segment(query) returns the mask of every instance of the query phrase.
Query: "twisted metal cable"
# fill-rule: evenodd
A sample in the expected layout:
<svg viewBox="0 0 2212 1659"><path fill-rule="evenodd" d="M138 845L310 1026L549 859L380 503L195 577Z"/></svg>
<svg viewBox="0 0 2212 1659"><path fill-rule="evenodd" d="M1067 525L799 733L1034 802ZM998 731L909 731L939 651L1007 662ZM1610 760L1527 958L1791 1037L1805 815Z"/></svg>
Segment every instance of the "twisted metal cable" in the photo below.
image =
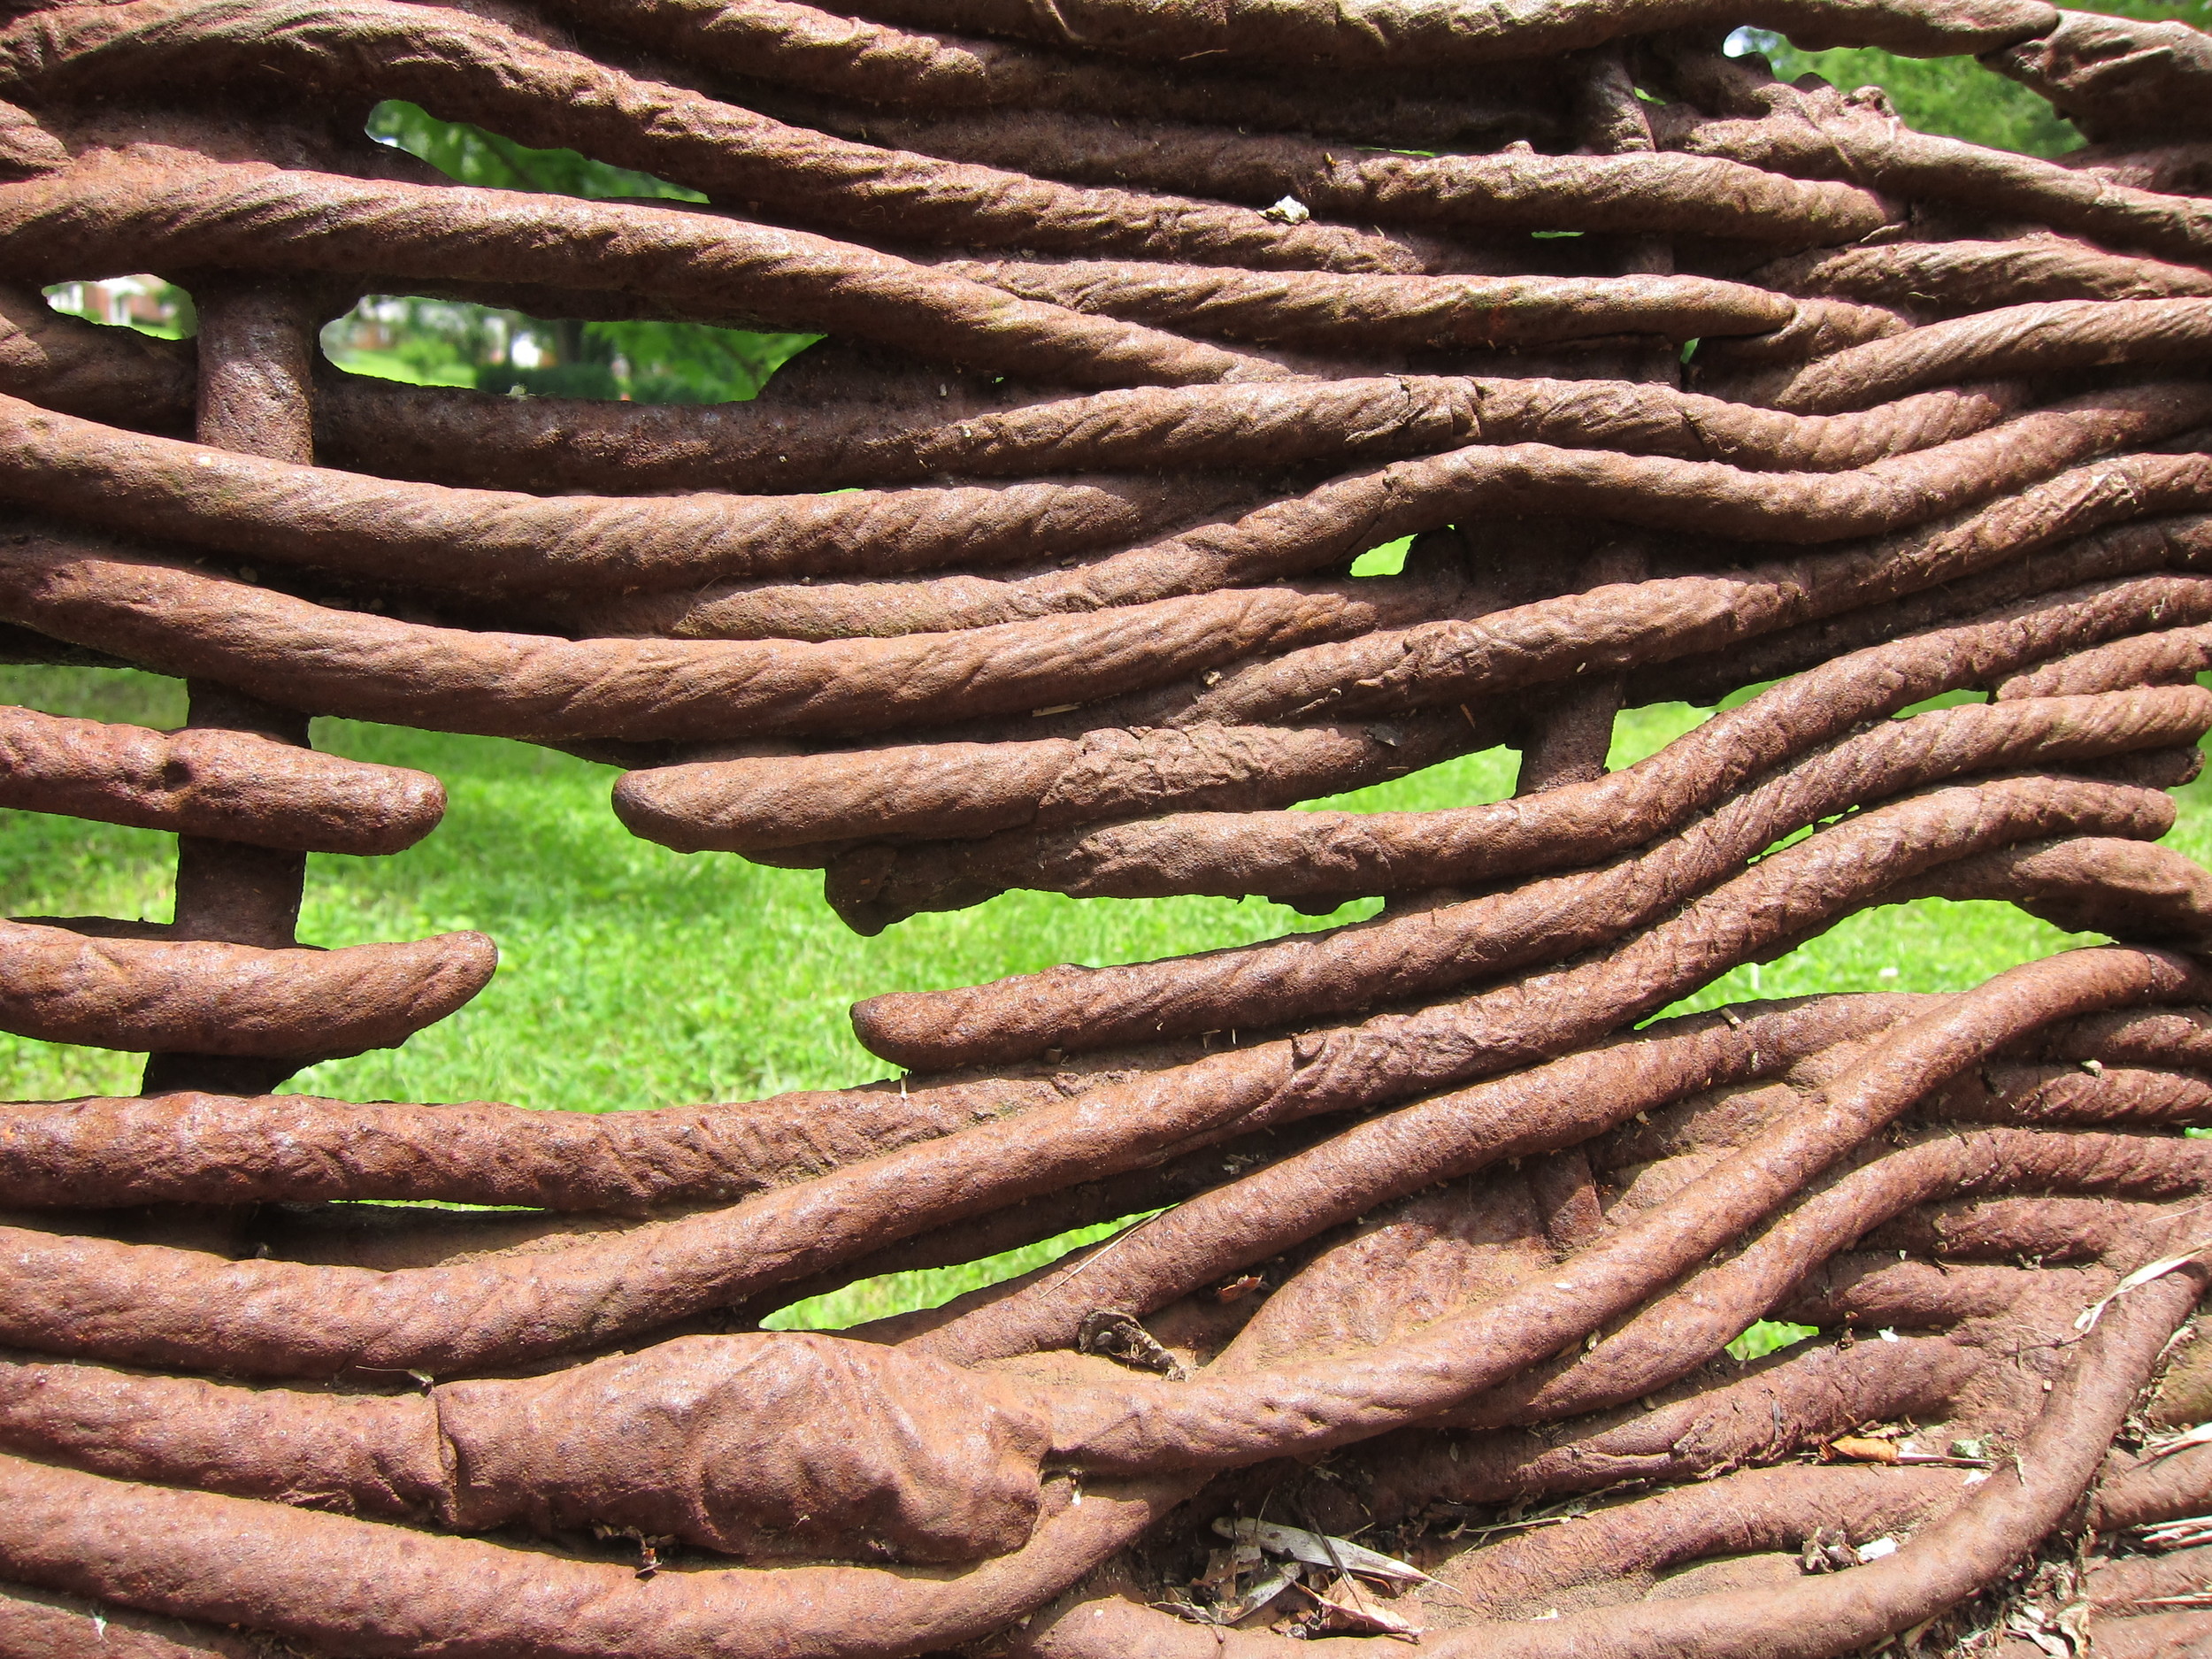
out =
<svg viewBox="0 0 2212 1659"><path fill-rule="evenodd" d="M1267 1655L1409 1638L1446 1655L1844 1655L1889 1640L1959 1654L2063 1627L2122 1654L2207 1640L2188 1518L2212 1506L2202 1341L2212 1110L2212 876L2158 841L2212 723L2212 214L2191 188L2212 66L2200 35L2010 0L1613 0L1486 9L1443 0L930 0L841 18L795 0L555 0L482 14L394 0L18 0L0 26L0 649L17 661L130 664L187 680L190 722L176 733L0 710L0 805L177 833L175 919L0 921L0 1030L150 1055L142 1095L0 1106L0 1655L512 1656ZM620 821L670 848L825 871L826 900L863 933L1009 891L1385 902L1375 918L1202 955L868 998L855 1030L910 1078L603 1117L273 1094L303 1064L402 1042L483 988L497 956L477 933L316 951L295 934L307 853L400 854L437 826L438 780L309 748L316 714L561 745L618 764ZM319 361L317 329L368 294L831 334L747 403L661 406L386 385ZM2008 902L2093 943L1946 996L1832 995L1668 1017L1681 999L1865 910L1934 896ZM1911 132L1872 93L1786 83L1721 46L1732 26L1983 63L2045 96L2099 148L2052 163ZM680 184L703 201L593 200L458 184L362 134L388 99ZM975 1262L1103 1220L1126 1225L1028 1274L844 1333L763 1330L769 1314L880 1273ZM1500 745L1521 751L1516 795L1428 813L1304 810L1306 803ZM55 315L40 286L144 271L192 292L198 338L156 342ZM1607 769L1620 711L1678 699L1732 705L1633 766ZM1818 1328L1748 1366L1730 1344L1763 1318ZM1402 571L1355 575L1361 555L1403 540Z"/></svg>

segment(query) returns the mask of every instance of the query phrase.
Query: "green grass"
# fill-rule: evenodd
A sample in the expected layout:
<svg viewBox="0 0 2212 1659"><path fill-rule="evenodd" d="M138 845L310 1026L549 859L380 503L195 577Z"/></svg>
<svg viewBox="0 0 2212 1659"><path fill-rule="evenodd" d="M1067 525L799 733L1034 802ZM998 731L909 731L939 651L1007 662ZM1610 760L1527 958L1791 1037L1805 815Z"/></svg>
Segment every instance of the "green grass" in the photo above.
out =
<svg viewBox="0 0 2212 1659"><path fill-rule="evenodd" d="M518 743L322 720L314 728L319 748L436 772L451 797L445 823L420 846L390 859L316 856L311 862L301 936L330 946L475 926L499 941L503 964L492 985L468 1008L398 1049L311 1067L291 1087L347 1098L502 1099L529 1106L604 1110L850 1084L887 1074L852 1039L844 1010L856 998L886 989L933 987L1073 962L1124 961L1327 924L1257 901L1079 902L1047 895L1013 895L975 910L918 918L872 941L849 933L820 902L818 872L772 870L727 856L682 856L628 836L608 809L614 770ZM165 918L174 838L158 833L12 812L0 850L0 905L6 914L108 914ZM131 672L0 669L0 701L159 726L178 725L184 711L178 683ZM0 1081L18 1099L130 1087L137 1060L0 1036Z"/></svg>
<svg viewBox="0 0 2212 1659"><path fill-rule="evenodd" d="M1070 961L1101 965L1263 939L1371 913L1371 901L1317 919L1256 900L1087 901L1015 893L964 912L917 918L872 941L849 934L821 902L819 873L766 869L730 856L681 856L627 835L608 810L614 770L515 742L324 720L314 730L319 748L435 772L450 794L447 819L422 845L390 859L312 858L301 936L331 946L479 927L499 941L502 968L477 1001L402 1048L311 1067L288 1087L345 1099L501 1100L541 1109L620 1110L856 1083L887 1073L853 1039L844 1011L853 1000L881 991L970 983ZM1856 916L1779 964L1737 970L1685 1001L1683 1008L1819 990L1954 990L2069 944L2070 937L2003 904L1929 902ZM0 846L0 915L91 914L165 919L174 848L172 836L32 814L9 812ZM181 685L130 671L0 668L0 702L158 727L182 722ZM135 1091L139 1058L0 1035L0 1090L18 1100ZM929 1303L1051 1258L1071 1237L985 1263L877 1282L794 1310L786 1319L836 1325ZM1429 810L1500 798L1510 793L1517 757L1493 749L1331 803L1356 808ZM1617 767L1654 751L1696 722L1699 711L1671 704L1622 718L1612 758ZM2200 859L2212 850L2212 783L2185 789L2173 843Z"/></svg>

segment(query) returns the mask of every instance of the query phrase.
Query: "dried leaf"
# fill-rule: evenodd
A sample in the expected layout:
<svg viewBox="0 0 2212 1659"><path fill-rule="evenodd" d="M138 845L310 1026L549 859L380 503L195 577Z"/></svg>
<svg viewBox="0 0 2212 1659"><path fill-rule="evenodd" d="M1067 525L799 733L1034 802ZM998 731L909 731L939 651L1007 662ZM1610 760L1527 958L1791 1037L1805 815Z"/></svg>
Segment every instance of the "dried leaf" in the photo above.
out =
<svg viewBox="0 0 2212 1659"><path fill-rule="evenodd" d="M1223 1536L1255 1543L1270 1553L1316 1565L1402 1584L1437 1581L1410 1564L1374 1552L1349 1540L1319 1534L1302 1529L1248 1518L1232 1520L1223 1517L1215 1520L1214 1530Z"/></svg>
<svg viewBox="0 0 2212 1659"><path fill-rule="evenodd" d="M2129 1273L2105 1296L2085 1310L2074 1322L2076 1330L2085 1333L2093 1330L2109 1304L2124 1294L2193 1262L2208 1246L2200 1243L2185 1253L2155 1261Z"/></svg>
<svg viewBox="0 0 2212 1659"><path fill-rule="evenodd" d="M1175 1382L1186 1379L1189 1372L1132 1314L1119 1310L1097 1309L1086 1315L1079 1332L1078 1352L1105 1356L1132 1367L1159 1374Z"/></svg>
<svg viewBox="0 0 2212 1659"><path fill-rule="evenodd" d="M1354 1579L1341 1576L1319 1591L1302 1586L1316 1601L1315 1624L1320 1632L1356 1634L1386 1634L1417 1642L1424 1626L1394 1609L1381 1604L1360 1589Z"/></svg>
<svg viewBox="0 0 2212 1659"><path fill-rule="evenodd" d="M2064 1637L2047 1629L2040 1617L2031 1617L2024 1611L2016 1611L2007 1618L2004 1627L2008 1632L2024 1639L2055 1659L2071 1659L2072 1646Z"/></svg>
<svg viewBox="0 0 2212 1659"><path fill-rule="evenodd" d="M1809 1575L1844 1571L1860 1564L1860 1558L1844 1529L1816 1528L1801 1544L1799 1561L1801 1571Z"/></svg>
<svg viewBox="0 0 2212 1659"><path fill-rule="evenodd" d="M1214 1622L1223 1624L1234 1624L1261 1609L1286 1591L1294 1586L1303 1588L1300 1582L1301 1567L1293 1562L1263 1576L1239 1597L1218 1605L1214 1613Z"/></svg>
<svg viewBox="0 0 2212 1659"><path fill-rule="evenodd" d="M2212 1516L2199 1516L2171 1520L2137 1528L2140 1541L2147 1548L2162 1549L2191 1547L2212 1541Z"/></svg>
<svg viewBox="0 0 2212 1659"><path fill-rule="evenodd" d="M2156 1460L2197 1445L2212 1443L2212 1422L2202 1423L2178 1433L2154 1442L2147 1448L2147 1460Z"/></svg>
<svg viewBox="0 0 2212 1659"><path fill-rule="evenodd" d="M1235 1550L1224 1549L1209 1551L1206 1571L1194 1584L1194 1588L1205 1590L1218 1601L1235 1596L1239 1571Z"/></svg>
<svg viewBox="0 0 2212 1659"><path fill-rule="evenodd" d="M1894 1442L1858 1436L1845 1436L1830 1442L1828 1450L1834 1455L1854 1461L1883 1463L1894 1463L1900 1461L1900 1451Z"/></svg>

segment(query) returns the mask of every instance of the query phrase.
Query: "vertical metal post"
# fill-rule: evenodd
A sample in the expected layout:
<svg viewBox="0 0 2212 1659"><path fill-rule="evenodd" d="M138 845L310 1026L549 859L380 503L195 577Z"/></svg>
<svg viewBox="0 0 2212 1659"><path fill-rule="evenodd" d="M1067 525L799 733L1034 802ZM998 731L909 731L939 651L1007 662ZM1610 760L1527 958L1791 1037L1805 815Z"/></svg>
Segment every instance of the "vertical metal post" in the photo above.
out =
<svg viewBox="0 0 2212 1659"><path fill-rule="evenodd" d="M311 365L319 315L312 293L302 285L265 279L223 279L194 285L200 319L195 436L206 445L305 465L312 463ZM175 936L269 947L294 944L307 855L199 837L180 836L175 895ZM266 1092L297 1068L291 1061L159 1053L149 1057L142 1087L149 1094L190 1088L241 1094ZM246 731L303 747L309 741L309 718L211 681L188 680L189 726Z"/></svg>

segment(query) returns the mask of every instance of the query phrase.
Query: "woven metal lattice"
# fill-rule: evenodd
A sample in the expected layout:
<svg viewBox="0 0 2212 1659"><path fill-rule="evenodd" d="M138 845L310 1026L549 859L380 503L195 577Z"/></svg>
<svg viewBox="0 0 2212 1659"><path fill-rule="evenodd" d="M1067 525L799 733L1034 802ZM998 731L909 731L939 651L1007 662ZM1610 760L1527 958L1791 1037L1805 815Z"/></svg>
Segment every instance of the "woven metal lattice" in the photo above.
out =
<svg viewBox="0 0 2212 1659"><path fill-rule="evenodd" d="M0 1107L0 1655L353 1655L1250 1659L1402 1640L1454 1657L2199 1651L2212 1526L2212 1366L2192 1324L2211 1222L2212 1028L2212 876L2159 842L2211 718L2212 48L2196 31L1991 0L872 0L860 19L781 0L549 0L449 8L385 0L16 1L0 35L0 651L23 662L136 664L188 681L191 723L173 733L0 710L0 805L177 833L176 919L0 921L0 1029L150 1055L143 1095ZM669 847L824 871L827 902L864 933L1022 888L1095 897L1262 895L1318 913L1381 897L1372 918L1210 954L867 1000L856 1030L907 1077L861 1088L599 1116L273 1094L304 1063L402 1042L483 988L496 953L478 933L318 951L295 938L306 855L400 853L438 824L436 780L315 751L312 715L524 739L615 764L622 823ZM826 334L749 403L682 407L396 387L322 364L317 330L367 293ZM1953 995L1847 994L1653 1017L1862 910L1929 896L1996 900L2107 938ZM2044 96L2092 142L2052 162L1915 133L1875 93L1784 81L1725 46L1735 26L1983 64ZM588 200L459 186L362 133L388 99L683 185L704 201ZM805 1296L1146 1216L1027 1277L843 1333L759 1329ZM190 290L197 339L164 343L55 315L41 286L144 271ZM1522 755L1513 798L1432 813L1299 808L1501 744ZM1672 701L1720 709L1648 759L1606 769L1619 711ZM1770 1317L1821 1334L1748 1365L1726 1345Z"/></svg>

